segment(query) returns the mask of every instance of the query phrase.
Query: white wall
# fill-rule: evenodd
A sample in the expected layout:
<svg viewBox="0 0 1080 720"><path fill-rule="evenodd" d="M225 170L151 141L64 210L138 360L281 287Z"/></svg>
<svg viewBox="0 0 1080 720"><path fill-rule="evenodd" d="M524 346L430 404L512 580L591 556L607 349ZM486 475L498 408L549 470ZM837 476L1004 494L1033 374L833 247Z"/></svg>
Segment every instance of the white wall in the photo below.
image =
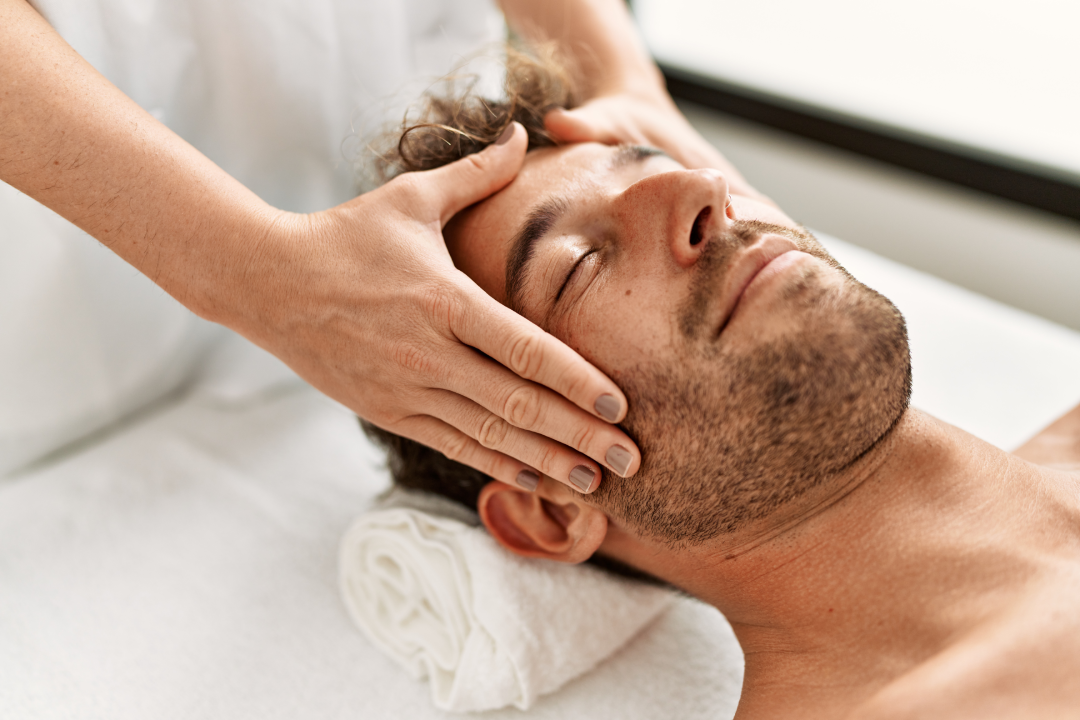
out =
<svg viewBox="0 0 1080 720"><path fill-rule="evenodd" d="M686 102L681 106L693 124L731 160L757 188L774 198L795 220L954 283L1080 331L1080 223L975 192L721 114Z"/></svg>

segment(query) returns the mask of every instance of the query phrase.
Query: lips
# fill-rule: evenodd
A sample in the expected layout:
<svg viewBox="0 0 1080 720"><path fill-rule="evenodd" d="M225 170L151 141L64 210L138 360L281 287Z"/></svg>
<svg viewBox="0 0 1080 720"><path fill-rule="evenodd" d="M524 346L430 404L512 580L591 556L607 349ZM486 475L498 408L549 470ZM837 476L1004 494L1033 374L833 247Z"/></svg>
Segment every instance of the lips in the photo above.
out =
<svg viewBox="0 0 1080 720"><path fill-rule="evenodd" d="M782 256L799 249L793 240L779 235L769 234L762 237L734 260L725 276L718 326L715 337L719 337L727 326L746 290L765 268Z"/></svg>

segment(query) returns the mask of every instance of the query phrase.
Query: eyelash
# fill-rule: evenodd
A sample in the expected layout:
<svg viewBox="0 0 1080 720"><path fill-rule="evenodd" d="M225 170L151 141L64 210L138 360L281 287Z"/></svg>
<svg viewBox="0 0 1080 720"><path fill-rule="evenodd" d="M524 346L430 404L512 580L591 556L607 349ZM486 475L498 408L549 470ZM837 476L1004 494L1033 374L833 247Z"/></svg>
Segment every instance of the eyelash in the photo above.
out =
<svg viewBox="0 0 1080 720"><path fill-rule="evenodd" d="M555 297L555 302L558 302L567 287L581 265L588 257L597 252L598 251L594 249L583 254L573 265L567 275L562 285L559 289Z"/></svg>

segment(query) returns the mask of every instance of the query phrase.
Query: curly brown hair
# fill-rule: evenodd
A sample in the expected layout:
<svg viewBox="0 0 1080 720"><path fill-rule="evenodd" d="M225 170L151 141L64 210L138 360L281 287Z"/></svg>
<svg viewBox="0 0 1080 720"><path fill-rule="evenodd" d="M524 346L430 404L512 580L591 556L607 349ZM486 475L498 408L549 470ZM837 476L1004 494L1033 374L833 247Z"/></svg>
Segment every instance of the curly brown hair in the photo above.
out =
<svg viewBox="0 0 1080 720"><path fill-rule="evenodd" d="M557 144L544 128L543 117L552 108L572 109L580 104L579 85L573 67L551 43L526 46L507 44L505 48L505 73L502 97L498 99L485 98L475 91L478 78L451 75L409 109L399 126L383 136L376 162L382 180L386 181L401 173L435 169L482 150L495 142L512 122L517 121L528 131L528 151Z"/></svg>

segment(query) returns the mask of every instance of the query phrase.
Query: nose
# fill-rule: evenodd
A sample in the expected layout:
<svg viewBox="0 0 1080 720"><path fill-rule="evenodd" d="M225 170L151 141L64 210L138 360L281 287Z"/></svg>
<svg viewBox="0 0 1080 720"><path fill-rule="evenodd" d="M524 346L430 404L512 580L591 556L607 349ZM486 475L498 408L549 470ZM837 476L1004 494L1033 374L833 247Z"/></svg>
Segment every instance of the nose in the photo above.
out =
<svg viewBox="0 0 1080 720"><path fill-rule="evenodd" d="M662 238L674 263L685 269L693 266L702 255L709 242L714 241L727 227L730 222L728 215L728 183L721 172L711 169L672 171L649 176L633 184L624 191L619 199L623 229L629 240L654 242Z"/></svg>

